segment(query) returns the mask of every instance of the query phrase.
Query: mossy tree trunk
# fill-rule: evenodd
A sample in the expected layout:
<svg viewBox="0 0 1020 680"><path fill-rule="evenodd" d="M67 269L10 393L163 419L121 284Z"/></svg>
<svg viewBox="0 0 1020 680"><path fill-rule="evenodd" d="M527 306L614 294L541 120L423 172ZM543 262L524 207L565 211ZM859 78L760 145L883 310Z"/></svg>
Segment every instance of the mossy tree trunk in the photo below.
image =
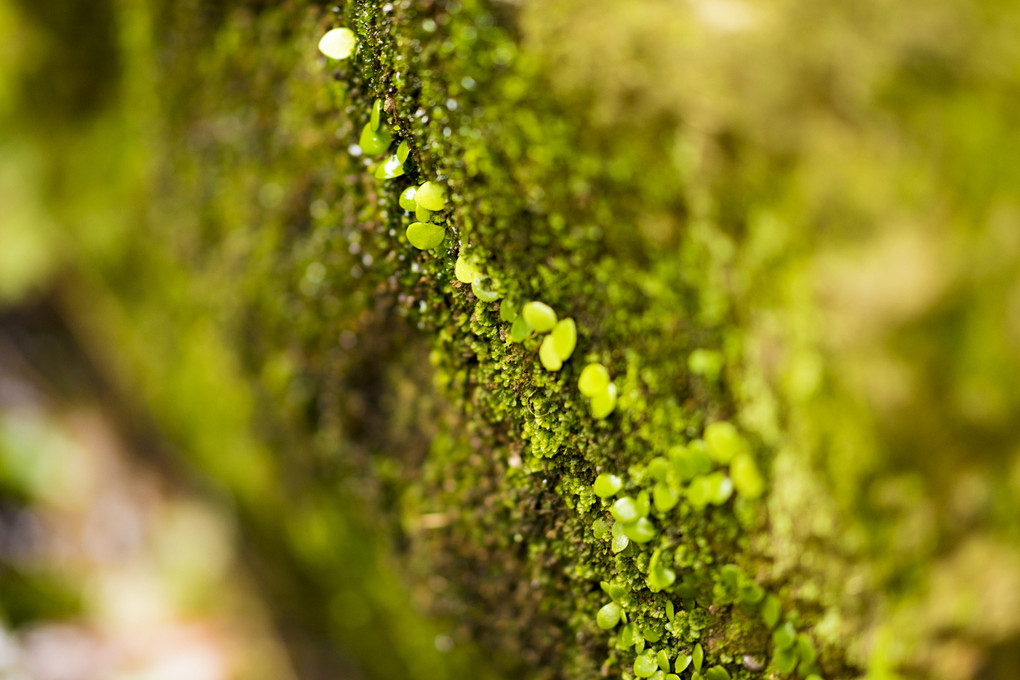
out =
<svg viewBox="0 0 1020 680"><path fill-rule="evenodd" d="M186 476L207 480L237 508L249 561L298 656L317 657L337 644L370 677L649 677L661 652L680 677L1008 678L1020 660L1020 232L1019 47L1010 3L858 4L699 2L403 2L298 3L99 3L110 16L92 19L110 35L87 72L104 85L101 102L69 100L72 114L39 121L27 94L6 116L5 144L40 160L22 184L47 229L24 224L4 239L42 254L37 265L2 279L9 304L31 305L40 293L65 316L82 347L180 452ZM517 309L535 299L577 323L577 347L558 371L547 370L539 355L542 333L510 341ZM399 204L400 193L427 180L447 188L442 246L420 252L404 236L414 217ZM20 4L8 10L7 22L42 37L49 75L64 83L61 47L76 33ZM598 419L576 382L589 362L607 367L617 393L614 411ZM357 145L377 100L394 144L374 157ZM341 62L316 53L319 37L335 26L353 30L358 51ZM410 148L402 176L378 180L373 173L401 141ZM32 68L7 66L12 91L31 92ZM605 499L592 492L597 474L617 475L623 486ZM615 499L631 498L651 535L637 528ZM473 287L454 272L458 259L478 275ZM611 601L627 616L619 621L596 616Z"/></svg>

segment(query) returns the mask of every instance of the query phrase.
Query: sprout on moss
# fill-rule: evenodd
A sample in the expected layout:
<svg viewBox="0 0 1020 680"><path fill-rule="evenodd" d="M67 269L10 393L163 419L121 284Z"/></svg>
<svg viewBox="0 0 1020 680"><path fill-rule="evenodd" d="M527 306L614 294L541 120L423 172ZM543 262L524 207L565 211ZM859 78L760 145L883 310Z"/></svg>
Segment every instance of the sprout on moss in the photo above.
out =
<svg viewBox="0 0 1020 680"><path fill-rule="evenodd" d="M653 592L657 592L665 589L671 586L674 582L676 578L675 571L660 561L660 549L655 550L649 563L649 574L646 582L649 588Z"/></svg>
<svg viewBox="0 0 1020 680"><path fill-rule="evenodd" d="M781 615L781 605L779 600L775 595L769 594L763 599L761 610L761 615L764 622L769 629L774 628L777 624Z"/></svg>
<svg viewBox="0 0 1020 680"><path fill-rule="evenodd" d="M353 52L356 46L356 39L354 34L350 29L344 28L334 28L327 32L320 40L318 44L318 48L321 53L330 58L340 60L348 58Z"/></svg>
<svg viewBox="0 0 1020 680"><path fill-rule="evenodd" d="M712 460L707 452L707 448L702 440L694 440L686 446L678 445L671 448L669 452L670 460L678 477L684 481L689 481L700 475L706 474L712 470L713 465Z"/></svg>
<svg viewBox="0 0 1020 680"><path fill-rule="evenodd" d="M700 672L704 659L704 653L701 643L696 644L691 657L695 670Z"/></svg>
<svg viewBox="0 0 1020 680"><path fill-rule="evenodd" d="M377 130L372 129L371 123L366 123L362 130L359 140L359 146L365 154L374 156L384 153L390 146L392 142L392 137L386 127L382 126Z"/></svg>
<svg viewBox="0 0 1020 680"><path fill-rule="evenodd" d="M494 302L503 296L495 279L486 275L480 275L473 280L471 284L472 291L477 298L483 302Z"/></svg>
<svg viewBox="0 0 1020 680"><path fill-rule="evenodd" d="M612 598L611 599L619 604L623 604L624 598L627 598L629 592L627 586L617 582L611 582L604 581L600 582L601 589ZM623 614L624 620L626 620L626 614Z"/></svg>
<svg viewBox="0 0 1020 680"><path fill-rule="evenodd" d="M640 678L650 678L658 669L656 654L653 650L647 650L636 658L633 669L636 676Z"/></svg>
<svg viewBox="0 0 1020 680"><path fill-rule="evenodd" d="M400 195L398 201L401 208L407 211L415 211L417 208L417 204L415 200L416 187L412 186L404 190Z"/></svg>
<svg viewBox="0 0 1020 680"><path fill-rule="evenodd" d="M679 490L663 482L658 482L653 489L653 500L655 508L660 513L666 513L678 504L680 496Z"/></svg>
<svg viewBox="0 0 1020 680"><path fill-rule="evenodd" d="M609 383L606 389L602 392L595 394L591 399L590 406L591 413L594 418L600 420L605 418L615 410L617 398L617 391L614 383Z"/></svg>
<svg viewBox="0 0 1020 680"><path fill-rule="evenodd" d="M406 161L409 155L410 149L408 144L406 140L401 142L398 146L396 154L398 161L402 164Z"/></svg>
<svg viewBox="0 0 1020 680"><path fill-rule="evenodd" d="M731 677L728 671L722 666L717 665L711 667L706 670L704 676L705 680L731 680Z"/></svg>
<svg viewBox="0 0 1020 680"><path fill-rule="evenodd" d="M737 493L746 498L753 499L760 497L764 491L765 483L751 454L745 451L737 454L730 464L730 475Z"/></svg>
<svg viewBox="0 0 1020 680"><path fill-rule="evenodd" d="M704 440L708 447L709 455L716 461L722 464L727 464L738 454L748 451L749 447L746 441L732 424L728 422L722 421L713 423L707 426L704 433Z"/></svg>
<svg viewBox="0 0 1020 680"><path fill-rule="evenodd" d="M610 513L616 520L625 524L636 521L640 515L635 500L628 495L617 500L610 508Z"/></svg>
<svg viewBox="0 0 1020 680"><path fill-rule="evenodd" d="M379 130L382 121L381 116L383 108L383 103L381 99L376 99L373 104L372 110L370 116L370 123L372 130Z"/></svg>
<svg viewBox="0 0 1020 680"><path fill-rule="evenodd" d="M595 480L593 487L593 492L601 498L607 498L616 494L623 486L623 480L619 477L615 475L607 473L601 473Z"/></svg>
<svg viewBox="0 0 1020 680"><path fill-rule="evenodd" d="M688 489L688 498L692 505L703 509L707 504L722 505L729 499L733 491L733 483L723 472L715 472L710 474L695 478L691 483Z"/></svg>
<svg viewBox="0 0 1020 680"><path fill-rule="evenodd" d="M508 338L512 342L521 343L534 332L527 324L522 315L521 315L516 318L512 324Z"/></svg>
<svg viewBox="0 0 1020 680"><path fill-rule="evenodd" d="M617 520L614 523L612 530L613 539L611 547L613 553L617 554L623 551L629 544L630 540L624 532L624 524Z"/></svg>
<svg viewBox="0 0 1020 680"><path fill-rule="evenodd" d="M798 658L794 649L790 648L778 648L773 655L772 663L776 670L783 674L791 673L796 667L798 662Z"/></svg>
<svg viewBox="0 0 1020 680"><path fill-rule="evenodd" d="M773 632L772 640L774 645L780 649L787 649L792 648L797 641L797 634L796 630L791 622L787 621Z"/></svg>
<svg viewBox="0 0 1020 680"><path fill-rule="evenodd" d="M675 672L679 674L688 668L692 662L692 655L682 655L677 658L675 665Z"/></svg>
<svg viewBox="0 0 1020 680"><path fill-rule="evenodd" d="M802 663L802 668L813 665L817 659L818 654L814 644L810 637L804 633L800 633L797 637L797 648L798 654Z"/></svg>
<svg viewBox="0 0 1020 680"><path fill-rule="evenodd" d="M504 299L501 303L499 309L500 319L505 322L513 322L519 317L519 310L517 306L508 300Z"/></svg>
<svg viewBox="0 0 1020 680"><path fill-rule="evenodd" d="M567 361L572 354L576 346L577 337L576 324L572 318L566 318L557 322L552 331L550 336L552 340L554 350L561 361Z"/></svg>
<svg viewBox="0 0 1020 680"><path fill-rule="evenodd" d="M405 171L402 164L396 155L389 157L386 161L377 168L374 174L377 179L392 179L403 175Z"/></svg>
<svg viewBox="0 0 1020 680"><path fill-rule="evenodd" d="M475 265L474 261L467 257L461 251L456 262L454 271L456 279L462 283L469 284L473 283L481 274Z"/></svg>
<svg viewBox="0 0 1020 680"><path fill-rule="evenodd" d="M442 226L430 223L415 222L407 227L406 235L410 243L415 247L422 250L427 250L435 248L442 244L446 235L446 230Z"/></svg>
<svg viewBox="0 0 1020 680"><path fill-rule="evenodd" d="M618 640L619 646L624 649L634 645L637 642L639 638L637 634L635 625L632 623L627 623L621 630Z"/></svg>
<svg viewBox="0 0 1020 680"><path fill-rule="evenodd" d="M541 344L539 352L539 357L542 364L548 371L559 371L562 367L562 360L556 350L553 336L550 334L544 338Z"/></svg>
<svg viewBox="0 0 1020 680"><path fill-rule="evenodd" d="M419 206L434 212L444 210L446 203L446 187L433 181L427 181L417 188L416 199Z"/></svg>
<svg viewBox="0 0 1020 680"><path fill-rule="evenodd" d="M654 526L648 519L642 517L631 523L625 523L623 526L623 533L632 541L639 543L645 543L653 539L656 533Z"/></svg>
<svg viewBox="0 0 1020 680"><path fill-rule="evenodd" d="M522 309L522 315L529 327L540 333L544 333L553 329L557 322L557 316L555 312L551 307L544 303L539 301L532 301L525 304Z"/></svg>
<svg viewBox="0 0 1020 680"><path fill-rule="evenodd" d="M596 622L599 627L606 630L614 628L619 622L622 614L622 608L615 602L610 602L602 607L597 613Z"/></svg>
<svg viewBox="0 0 1020 680"><path fill-rule="evenodd" d="M608 387L610 383L610 376L608 371L602 364L596 363L592 363L587 365L581 372L578 382L579 391L584 395L590 398L605 391Z"/></svg>
<svg viewBox="0 0 1020 680"><path fill-rule="evenodd" d="M658 652L656 657L657 663L660 669L666 672L670 672L670 663L669 658L664 649Z"/></svg>

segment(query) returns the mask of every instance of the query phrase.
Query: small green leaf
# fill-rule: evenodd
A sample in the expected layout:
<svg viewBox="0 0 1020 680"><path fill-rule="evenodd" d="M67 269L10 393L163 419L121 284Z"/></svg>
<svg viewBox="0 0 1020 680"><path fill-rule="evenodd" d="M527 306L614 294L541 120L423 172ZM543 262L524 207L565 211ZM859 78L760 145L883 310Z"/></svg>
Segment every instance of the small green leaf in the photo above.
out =
<svg viewBox="0 0 1020 680"><path fill-rule="evenodd" d="M667 512L677 505L680 496L679 491L660 481L653 489L653 500L656 510L661 513Z"/></svg>
<svg viewBox="0 0 1020 680"><path fill-rule="evenodd" d="M602 364L596 363L592 363L587 365L581 372L578 382L579 391L584 395L588 397L593 397L604 392L608 387L610 383L610 376L608 371Z"/></svg>
<svg viewBox="0 0 1020 680"><path fill-rule="evenodd" d="M650 678L658 669L655 652L648 650L637 657L634 664L634 674L640 678Z"/></svg>
<svg viewBox="0 0 1020 680"><path fill-rule="evenodd" d="M630 523L636 521L639 516L637 505L634 499L628 496L626 496L617 500L610 508L610 512L614 518L624 524Z"/></svg>
<svg viewBox="0 0 1020 680"><path fill-rule="evenodd" d="M662 482L666 480L669 474L671 466L668 460L662 456L658 456L649 461L647 468L647 472L648 476L657 481Z"/></svg>
<svg viewBox="0 0 1020 680"><path fill-rule="evenodd" d="M392 142L392 137L386 127L382 126L377 130L372 130L371 123L367 123L363 128L359 140L359 145L363 152L368 155L373 156L384 153L390 146Z"/></svg>
<svg viewBox="0 0 1020 680"><path fill-rule="evenodd" d="M593 485L593 490L595 494L601 498L607 498L616 494L623 486L623 480L618 476L607 473L603 473L597 477Z"/></svg>
<svg viewBox="0 0 1020 680"><path fill-rule="evenodd" d="M472 281L471 286L473 294L482 302L493 302L502 297L502 293L499 289L496 280L489 276L483 274L477 277Z"/></svg>
<svg viewBox="0 0 1020 680"><path fill-rule="evenodd" d="M550 334L544 338L541 344L539 352L539 357L542 364L548 371L559 371L562 367L562 361L559 355L556 351L553 336Z"/></svg>
<svg viewBox="0 0 1020 680"><path fill-rule="evenodd" d="M680 655L677 659L675 665L675 672L679 674L688 668L692 662L692 655Z"/></svg>
<svg viewBox="0 0 1020 680"><path fill-rule="evenodd" d="M624 524L623 529L624 533L629 539L638 543L645 543L651 540L656 534L654 526L648 519L642 517L631 523Z"/></svg>
<svg viewBox="0 0 1020 680"><path fill-rule="evenodd" d="M662 671L669 672L670 670L670 664L668 656L664 649L658 652L656 658L657 664Z"/></svg>
<svg viewBox="0 0 1020 680"><path fill-rule="evenodd" d="M598 611L596 621L597 625L603 629L612 629L619 623L622 612L621 606L614 602L610 602L604 606Z"/></svg>
<svg viewBox="0 0 1020 680"><path fill-rule="evenodd" d="M408 143L406 141L402 141L398 146L397 150L396 155L400 163L403 164L407 159L410 151Z"/></svg>
<svg viewBox="0 0 1020 680"><path fill-rule="evenodd" d="M318 48L322 54L333 59L345 59L352 54L356 46L356 39L354 34L350 29L344 28L336 28L327 32L320 40L318 44Z"/></svg>
<svg viewBox="0 0 1020 680"><path fill-rule="evenodd" d="M572 354L576 346L577 337L576 324L572 318L568 318L558 321L551 333L554 349L561 361L567 361Z"/></svg>
<svg viewBox="0 0 1020 680"><path fill-rule="evenodd" d="M416 195L416 200L419 206L423 207L431 211L440 211L444 209L446 204L446 187L435 182L427 181L418 188Z"/></svg>
<svg viewBox="0 0 1020 680"><path fill-rule="evenodd" d="M704 439L708 447L709 453L713 459L722 464L727 464L738 454L749 450L748 444L731 423L724 421L709 424L704 433Z"/></svg>
<svg viewBox="0 0 1020 680"><path fill-rule="evenodd" d="M415 212L415 217L417 221L424 222L428 222L432 221L432 211L429 210L423 207L418 203Z"/></svg>
<svg viewBox="0 0 1020 680"><path fill-rule="evenodd" d="M404 190L400 195L398 202L401 208L407 211L414 211L418 208L415 199L416 188L412 186Z"/></svg>
<svg viewBox="0 0 1020 680"><path fill-rule="evenodd" d="M738 599L743 603L747 605L753 605L757 604L763 600L765 596L765 592L763 588L750 578L745 578L738 586Z"/></svg>
<svg viewBox="0 0 1020 680"><path fill-rule="evenodd" d="M736 455L730 465L730 475L737 493L746 498L753 499L760 497L765 487L765 482L753 458L749 452L743 452Z"/></svg>
<svg viewBox="0 0 1020 680"><path fill-rule="evenodd" d="M700 671L702 667L704 659L704 652L701 644L699 642L695 647L692 655L692 659L695 670Z"/></svg>
<svg viewBox="0 0 1020 680"><path fill-rule="evenodd" d="M459 281L466 284L470 284L481 275L473 261L468 258L461 251L455 264L455 278Z"/></svg>
<svg viewBox="0 0 1020 680"><path fill-rule="evenodd" d="M605 418L612 413L615 408L617 399L617 391L614 383L609 383L606 390L591 397L590 407L591 413L594 418L600 420Z"/></svg>
<svg viewBox="0 0 1020 680"><path fill-rule="evenodd" d="M519 308L508 300L504 299L500 304L499 312L500 314L500 319L505 322L512 322L519 316Z"/></svg>
<svg viewBox="0 0 1020 680"><path fill-rule="evenodd" d="M706 670L704 675L706 680L731 680L731 677L728 671L722 666L716 665Z"/></svg>
<svg viewBox="0 0 1020 680"><path fill-rule="evenodd" d="M772 594L766 596L762 604L761 612L762 618L767 627L771 629L775 627L779 620L781 615L781 604L778 598Z"/></svg>
<svg viewBox="0 0 1020 680"><path fill-rule="evenodd" d="M617 520L614 523L612 530L613 537L612 550L614 554L621 552L629 545L629 540L624 531L624 524Z"/></svg>
<svg viewBox="0 0 1020 680"><path fill-rule="evenodd" d="M638 638L636 634L636 629L633 623L629 623L623 627L620 633L618 641L619 645L623 648L629 647L635 644Z"/></svg>
<svg viewBox="0 0 1020 680"><path fill-rule="evenodd" d="M665 607L666 616L668 621L672 623L675 619L675 607L672 600L667 600Z"/></svg>
<svg viewBox="0 0 1020 680"><path fill-rule="evenodd" d="M647 581L647 584L652 592L657 592L665 589L672 585L676 579L676 575L674 570L665 566L660 564L650 571Z"/></svg>
<svg viewBox="0 0 1020 680"><path fill-rule="evenodd" d="M669 452L670 459L677 474L681 480L688 481L700 475L706 474L712 470L712 461L707 452L707 448L701 440L695 440L686 446L678 445L671 448Z"/></svg>
<svg viewBox="0 0 1020 680"><path fill-rule="evenodd" d="M396 155L390 157L381 165L377 168L374 174L377 179L390 179L398 177L404 174L404 168Z"/></svg>
<svg viewBox="0 0 1020 680"><path fill-rule="evenodd" d="M553 329L557 322L557 316L554 310L549 306L539 301L532 301L525 304L522 309L522 314L525 320L532 329L539 333L544 333Z"/></svg>
<svg viewBox="0 0 1020 680"><path fill-rule="evenodd" d="M797 640L797 634L796 630L791 622L788 621L774 631L772 638L773 642L778 649L789 649L793 647Z"/></svg>
<svg viewBox="0 0 1020 680"><path fill-rule="evenodd" d="M802 633L797 636L797 652L804 666L810 666L817 660L818 654L813 642L808 635Z"/></svg>
<svg viewBox="0 0 1020 680"><path fill-rule="evenodd" d="M785 674L793 672L798 662L798 658L796 652L791 648L778 648L773 656L773 665L779 672Z"/></svg>
<svg viewBox="0 0 1020 680"><path fill-rule="evenodd" d="M444 240L446 235L446 231L444 227L430 223L414 222L406 229L406 235L410 243L415 247L422 250L426 250L435 248L441 245Z"/></svg>
<svg viewBox="0 0 1020 680"><path fill-rule="evenodd" d="M383 103L381 99L376 99L373 104L373 105L370 117L370 125L373 130L378 130L381 124L381 115L383 107Z"/></svg>
<svg viewBox="0 0 1020 680"><path fill-rule="evenodd" d="M508 337L509 341L518 343L522 342L533 333L533 330L529 328L522 316L518 316L513 322Z"/></svg>

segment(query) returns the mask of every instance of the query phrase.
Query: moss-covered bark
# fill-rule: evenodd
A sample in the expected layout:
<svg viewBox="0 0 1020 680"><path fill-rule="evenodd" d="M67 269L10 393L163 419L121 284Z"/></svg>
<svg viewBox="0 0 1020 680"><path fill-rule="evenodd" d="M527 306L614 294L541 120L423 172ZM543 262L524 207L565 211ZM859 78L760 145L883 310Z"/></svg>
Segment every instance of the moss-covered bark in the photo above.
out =
<svg viewBox="0 0 1020 680"><path fill-rule="evenodd" d="M51 236L4 236L47 256L1 289L22 302L46 285L91 351L180 450L192 476L210 479L237 505L252 563L298 654L340 642L369 676L633 677L646 650L664 651L674 669L700 648L702 677L947 678L1011 678L1020 638L1020 425L1020 222L1017 124L1020 48L1009 3L940 3L926 6L630 2L459 2L350 2L337 7L112 3L121 75L106 107L65 123L57 136L10 109L6 147L40 159L27 184ZM541 366L538 336L512 344L498 302L484 302L453 275L457 257L471 258L509 305L539 299L578 323L578 349L557 373ZM761 471L767 484L760 497L746 484L708 504L689 491L702 478L738 477L722 446L707 436L711 466L691 479L676 466L716 421L736 425L742 465ZM622 477L620 495L638 499L661 483L680 492L679 504L652 504L652 540L614 549L609 503L591 491L600 472ZM403 235L412 217L397 204L402 189L429 180L448 186L447 239L439 249L418 252ZM378 99L386 127L411 147L402 178L376 180L375 162L354 146ZM595 420L576 380L588 361L607 366L620 393L614 413ZM336 25L356 32L358 53L339 63L315 53L318 37ZM4 20L56 41L60 30L15 7ZM596 613L614 599L628 618L605 631ZM652 557L676 576L665 588L649 588Z"/></svg>

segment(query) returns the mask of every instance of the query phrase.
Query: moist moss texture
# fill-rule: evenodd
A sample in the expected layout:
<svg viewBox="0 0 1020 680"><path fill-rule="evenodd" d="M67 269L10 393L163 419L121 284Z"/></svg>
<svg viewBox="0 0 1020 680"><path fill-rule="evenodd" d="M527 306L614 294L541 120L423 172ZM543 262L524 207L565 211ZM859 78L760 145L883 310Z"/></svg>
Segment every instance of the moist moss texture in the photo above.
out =
<svg viewBox="0 0 1020 680"><path fill-rule="evenodd" d="M0 238L0 300L9 309L52 306L134 413L170 441L174 474L197 481L236 512L248 568L263 590L302 677L441 678L865 678L1012 679L1020 662L1020 7L1013 2L851 3L631 0L355 2L76 2L54 17L27 1L1 4L0 25L18 36L0 57L0 195L9 209ZM537 300L576 323L576 348L557 371L540 361L541 332L510 340L518 309ZM399 204L402 191L429 181L446 189L444 209L423 217L443 224L447 238L431 251L411 247L404 230L419 218ZM590 362L605 365L616 391L615 409L597 419L577 380ZM327 29L353 30L357 51L345 60L328 59L315 48ZM374 156L360 146L376 105L392 143ZM379 180L374 172L405 141L408 152L398 177ZM458 257L470 263L470 285L454 274ZM600 473L621 482L592 489Z"/></svg>

